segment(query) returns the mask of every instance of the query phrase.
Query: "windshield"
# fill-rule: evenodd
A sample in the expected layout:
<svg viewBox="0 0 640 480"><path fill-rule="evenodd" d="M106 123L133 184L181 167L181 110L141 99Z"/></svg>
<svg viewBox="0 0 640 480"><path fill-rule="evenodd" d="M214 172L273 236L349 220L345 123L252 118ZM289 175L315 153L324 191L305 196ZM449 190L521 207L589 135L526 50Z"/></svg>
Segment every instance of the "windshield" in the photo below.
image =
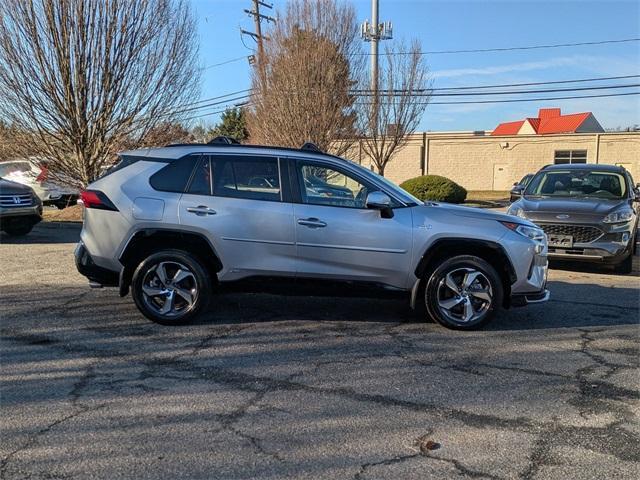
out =
<svg viewBox="0 0 640 480"><path fill-rule="evenodd" d="M23 175L31 171L31 165L27 162L0 162L0 177L5 177L13 175Z"/></svg>
<svg viewBox="0 0 640 480"><path fill-rule="evenodd" d="M548 170L539 172L528 185L525 192L526 196L572 197L570 198L595 197L606 199L619 199L624 198L626 191L626 186L624 178L621 174L611 172L584 170L568 170Z"/></svg>
<svg viewBox="0 0 640 480"><path fill-rule="evenodd" d="M402 201L410 206L417 205L421 205L423 202L407 192L396 184L384 177L353 162L349 161L351 165L359 169L360 173L383 184L395 193Z"/></svg>

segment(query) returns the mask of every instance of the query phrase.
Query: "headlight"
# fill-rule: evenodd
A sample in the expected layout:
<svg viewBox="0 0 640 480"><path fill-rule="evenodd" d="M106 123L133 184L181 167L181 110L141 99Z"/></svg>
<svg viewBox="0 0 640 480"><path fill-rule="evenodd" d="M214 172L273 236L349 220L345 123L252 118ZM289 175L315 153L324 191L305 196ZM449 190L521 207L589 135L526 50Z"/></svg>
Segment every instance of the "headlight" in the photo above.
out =
<svg viewBox="0 0 640 480"><path fill-rule="evenodd" d="M604 223L621 223L626 222L631 220L633 216L633 210L623 210L621 211L613 212L607 215L603 220Z"/></svg>
<svg viewBox="0 0 640 480"><path fill-rule="evenodd" d="M537 227L533 227L516 223L508 222L501 222L504 226L517 233L537 242L542 242L546 240L546 235L543 230Z"/></svg>
<svg viewBox="0 0 640 480"><path fill-rule="evenodd" d="M513 206L510 206L507 212L507 214L516 216L522 218L527 218L522 208L516 205L511 205Z"/></svg>

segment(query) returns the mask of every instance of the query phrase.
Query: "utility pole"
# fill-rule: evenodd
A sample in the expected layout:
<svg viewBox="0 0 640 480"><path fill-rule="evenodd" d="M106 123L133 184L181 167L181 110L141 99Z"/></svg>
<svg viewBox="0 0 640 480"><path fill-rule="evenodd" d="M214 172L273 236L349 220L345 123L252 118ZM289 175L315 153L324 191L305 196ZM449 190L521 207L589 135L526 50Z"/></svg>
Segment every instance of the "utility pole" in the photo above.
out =
<svg viewBox="0 0 640 480"><path fill-rule="evenodd" d="M273 5L260 0L253 0L253 10L244 9L245 14L246 13L254 18L255 32L251 32L241 29L241 33L252 37L257 42L257 55L256 62L259 73L260 79L263 85L265 80L264 59L264 46L263 41L269 39L262 34L262 20L275 23L276 19L270 16L260 13L260 6L264 7L268 9L272 9Z"/></svg>
<svg viewBox="0 0 640 480"><path fill-rule="evenodd" d="M378 65L379 47L379 41L392 38L392 22L379 23L379 0L371 0L371 24L366 20L361 27L361 36L365 42L370 42L371 70L371 85L373 104L373 114L375 130L377 131L377 124L379 97L379 69Z"/></svg>

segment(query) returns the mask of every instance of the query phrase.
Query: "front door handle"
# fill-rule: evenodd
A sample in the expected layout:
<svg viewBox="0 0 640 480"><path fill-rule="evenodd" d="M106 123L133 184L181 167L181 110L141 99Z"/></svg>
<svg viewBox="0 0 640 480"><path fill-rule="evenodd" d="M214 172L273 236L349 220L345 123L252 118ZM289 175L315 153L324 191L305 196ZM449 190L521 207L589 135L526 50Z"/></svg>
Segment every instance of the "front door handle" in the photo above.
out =
<svg viewBox="0 0 640 480"><path fill-rule="evenodd" d="M298 219L297 222L299 225L306 226L310 228L323 228L327 226L327 223L324 222L315 217L311 217L311 218L302 219Z"/></svg>
<svg viewBox="0 0 640 480"><path fill-rule="evenodd" d="M218 212L204 205L200 205L196 207L189 207L185 210L190 213L193 213L200 216L209 215L214 215Z"/></svg>

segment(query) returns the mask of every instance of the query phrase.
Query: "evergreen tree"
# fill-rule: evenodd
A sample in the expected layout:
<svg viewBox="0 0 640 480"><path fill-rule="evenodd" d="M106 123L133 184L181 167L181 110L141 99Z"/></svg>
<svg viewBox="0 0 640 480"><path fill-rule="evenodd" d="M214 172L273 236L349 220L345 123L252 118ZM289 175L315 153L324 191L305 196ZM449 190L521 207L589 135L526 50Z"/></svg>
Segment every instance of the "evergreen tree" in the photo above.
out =
<svg viewBox="0 0 640 480"><path fill-rule="evenodd" d="M217 124L210 132L210 137L213 138L217 136L228 136L242 142L247 139L248 135L246 124L245 111L241 108L232 108L227 110L222 114L220 123Z"/></svg>

